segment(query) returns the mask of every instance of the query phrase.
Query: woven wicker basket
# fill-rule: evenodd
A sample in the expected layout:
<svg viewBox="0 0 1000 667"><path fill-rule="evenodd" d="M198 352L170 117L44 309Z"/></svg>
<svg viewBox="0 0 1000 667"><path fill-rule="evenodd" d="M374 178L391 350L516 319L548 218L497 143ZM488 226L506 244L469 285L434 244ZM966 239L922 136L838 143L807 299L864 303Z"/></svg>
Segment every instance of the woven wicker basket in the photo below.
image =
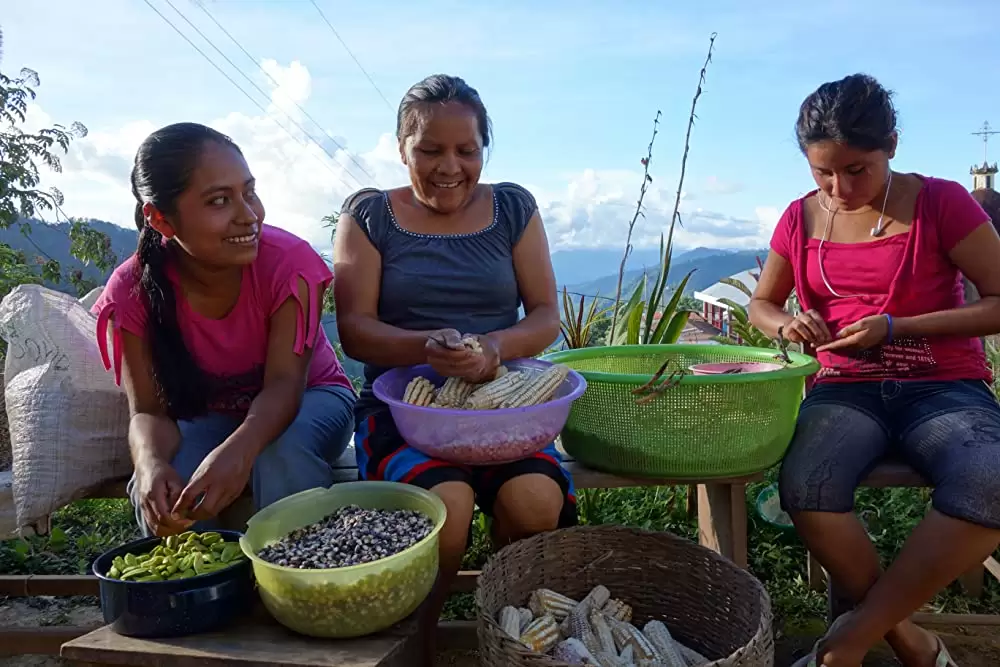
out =
<svg viewBox="0 0 1000 667"><path fill-rule="evenodd" d="M712 667L773 667L774 653L770 599L760 581L714 552L675 535L615 526L574 527L539 535L508 546L490 560L479 577L477 591L479 651L482 667L561 667L565 664L531 651L504 633L495 620L504 605L525 606L531 591L544 587L580 600L592 587L603 583L613 596L634 606L634 623L640 627L649 619L660 619L667 625L675 639L713 660Z"/></svg>

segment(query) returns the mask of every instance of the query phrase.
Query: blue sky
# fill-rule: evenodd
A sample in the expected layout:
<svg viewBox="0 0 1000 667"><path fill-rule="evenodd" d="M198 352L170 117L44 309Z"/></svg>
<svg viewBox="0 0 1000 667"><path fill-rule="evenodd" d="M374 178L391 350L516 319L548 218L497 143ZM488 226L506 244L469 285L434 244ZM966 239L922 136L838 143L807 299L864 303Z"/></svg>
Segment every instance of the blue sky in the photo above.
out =
<svg viewBox="0 0 1000 667"><path fill-rule="evenodd" d="M821 5L780 0L756 4L723 0L709 4L623 1L614 9L606 2L373 1L368 3L315 0L376 85L371 83L308 0L148 0L266 108L263 112L219 73L142 0L52 1L11 3L0 22L4 32L3 70L9 74L26 65L42 75L33 123L82 121L92 131L67 160L65 173L47 180L65 191L68 212L130 224L132 204L127 188L127 171L137 144L154 127L181 120L203 121L231 134L243 147L259 180L270 223L290 229L321 246L327 241L317 219L337 207L351 190L373 180L353 166L357 160L380 186L398 185L405 178L393 146L394 107L408 86L431 72L458 73L478 88L494 120L496 140L485 178L521 182L536 192L554 247L620 246L640 182L640 166L657 108L664 112L653 163L654 187L638 242L654 243L672 207L688 111L711 32L717 32L716 53L699 106L685 186L683 246L760 247L786 203L813 185L794 141L793 125L800 100L822 82L863 70L896 90L903 137L895 167L970 183L969 166L983 157L981 142L971 134L988 118L1000 129L1000 73L995 60L1000 7L994 0L842 2ZM269 96L262 95L185 21L185 16ZM329 149L336 162L305 138L286 113ZM257 60L252 62L216 25L215 20ZM319 130L288 98L324 126ZM1000 157L1000 135L990 157Z"/></svg>

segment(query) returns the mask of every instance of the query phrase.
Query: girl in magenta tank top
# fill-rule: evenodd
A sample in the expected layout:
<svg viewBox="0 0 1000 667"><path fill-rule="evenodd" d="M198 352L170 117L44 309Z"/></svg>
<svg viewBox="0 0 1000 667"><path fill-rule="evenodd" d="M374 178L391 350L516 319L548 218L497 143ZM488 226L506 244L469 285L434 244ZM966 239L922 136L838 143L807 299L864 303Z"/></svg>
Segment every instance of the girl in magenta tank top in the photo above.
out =
<svg viewBox="0 0 1000 667"><path fill-rule="evenodd" d="M871 77L857 74L822 86L803 102L795 130L818 189L791 203L777 225L766 264L750 306L751 321L767 334L801 344L816 354L822 367L800 410L795 434L780 471L781 502L808 548L857 607L839 618L813 652L797 664L856 667L873 645L885 638L905 665L945 667L954 663L939 638L909 621L910 615L952 581L986 559L1000 543L1000 406L990 390L991 377L980 337L1000 333L1000 239L985 212L960 183L891 170L897 148L896 116L890 93ZM856 485L884 458L900 459L919 471L934 488L932 508L885 573L864 527L852 512ZM964 303L963 275L979 290L980 301ZM786 312L785 303L794 288L801 308L799 315Z"/></svg>
<svg viewBox="0 0 1000 667"><path fill-rule="evenodd" d="M306 242L282 230L264 225L264 212L251 172L238 147L227 137L205 126L182 122L153 132L139 147L131 177L139 239L138 251L114 271L93 309L98 316L98 340L106 366L126 389L132 415L129 438L135 471L128 490L144 534L169 535L187 530L196 520L199 528L211 528L215 518L250 486L258 509L295 492L333 484L333 465L351 441L355 394L320 324L323 296L333 279L329 267Z"/></svg>

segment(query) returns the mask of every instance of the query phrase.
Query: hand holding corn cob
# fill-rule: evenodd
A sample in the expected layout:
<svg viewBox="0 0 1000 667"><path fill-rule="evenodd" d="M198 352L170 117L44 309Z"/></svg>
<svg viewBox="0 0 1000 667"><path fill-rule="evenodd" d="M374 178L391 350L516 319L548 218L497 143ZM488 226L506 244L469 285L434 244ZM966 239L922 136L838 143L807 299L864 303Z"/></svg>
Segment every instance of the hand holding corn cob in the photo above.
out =
<svg viewBox="0 0 1000 667"><path fill-rule="evenodd" d="M493 378L500 363L498 347L489 337L469 334L462 335L451 329L429 333L425 347L428 362L438 374L444 377L461 378L474 383L479 383Z"/></svg>

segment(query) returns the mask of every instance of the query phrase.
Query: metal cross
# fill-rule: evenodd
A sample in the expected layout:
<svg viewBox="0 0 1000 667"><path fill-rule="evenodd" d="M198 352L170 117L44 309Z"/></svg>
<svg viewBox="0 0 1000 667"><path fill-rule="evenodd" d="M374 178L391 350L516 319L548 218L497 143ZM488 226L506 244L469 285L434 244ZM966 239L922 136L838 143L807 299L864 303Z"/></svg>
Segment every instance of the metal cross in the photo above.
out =
<svg viewBox="0 0 1000 667"><path fill-rule="evenodd" d="M980 131L971 133L975 136L981 136L984 143L984 162L988 161L988 142L991 135L1000 135L1000 131L992 130L988 121L985 121Z"/></svg>

